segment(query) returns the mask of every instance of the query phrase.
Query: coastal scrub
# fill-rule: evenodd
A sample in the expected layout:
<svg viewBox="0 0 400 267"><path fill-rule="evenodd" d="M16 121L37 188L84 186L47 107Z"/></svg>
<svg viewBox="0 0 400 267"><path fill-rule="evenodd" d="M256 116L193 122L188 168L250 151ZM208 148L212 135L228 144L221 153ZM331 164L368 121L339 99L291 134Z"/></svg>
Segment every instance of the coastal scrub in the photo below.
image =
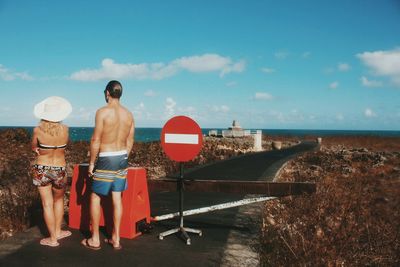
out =
<svg viewBox="0 0 400 267"><path fill-rule="evenodd" d="M400 210L400 167L400 138L360 137L334 137L325 139L320 151L307 153L289 162L280 173L279 181L312 181L317 183L317 192L312 195L288 197L266 203L260 240L261 248L260 255L264 265L280 266L297 265L313 266L317 265L334 266L352 265L363 266L394 266L399 265L400 245Z"/></svg>

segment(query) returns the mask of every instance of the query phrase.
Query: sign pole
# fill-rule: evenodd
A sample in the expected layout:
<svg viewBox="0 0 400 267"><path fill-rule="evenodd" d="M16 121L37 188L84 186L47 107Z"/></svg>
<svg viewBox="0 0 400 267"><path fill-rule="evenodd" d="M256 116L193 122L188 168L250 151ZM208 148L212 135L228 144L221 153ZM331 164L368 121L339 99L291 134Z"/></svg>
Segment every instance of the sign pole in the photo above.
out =
<svg viewBox="0 0 400 267"><path fill-rule="evenodd" d="M191 245L191 240L188 234L188 233L192 233L197 234L202 237L202 232L201 230L185 227L184 228L183 217L183 203L184 195L183 197L184 187L184 166L183 162L180 162L180 176L178 181L179 199L179 214L180 220L179 227L177 228L172 229L159 234L159 239L162 240L167 236L178 232L182 232L181 233L187 245Z"/></svg>
<svg viewBox="0 0 400 267"><path fill-rule="evenodd" d="M179 189L179 204L180 224L180 230L188 246L189 245L191 244L191 240L184 228L183 219L183 210L184 194L183 196L184 186L183 180L184 172L184 163L182 162L180 162L180 170Z"/></svg>
<svg viewBox="0 0 400 267"><path fill-rule="evenodd" d="M184 190L183 185L184 187L183 178L184 174L183 169L183 162L180 162L180 171L179 188L179 207L180 223L180 227L183 228L183 192Z"/></svg>

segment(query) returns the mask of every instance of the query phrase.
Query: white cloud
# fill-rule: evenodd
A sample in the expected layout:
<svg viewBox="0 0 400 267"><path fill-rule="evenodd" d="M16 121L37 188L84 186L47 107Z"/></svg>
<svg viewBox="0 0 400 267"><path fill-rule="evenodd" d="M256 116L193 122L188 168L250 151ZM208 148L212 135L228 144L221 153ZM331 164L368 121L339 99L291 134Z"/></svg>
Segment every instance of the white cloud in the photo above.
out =
<svg viewBox="0 0 400 267"><path fill-rule="evenodd" d="M284 113L280 111L273 111L275 110L270 111L267 115L269 118L270 119L274 120L280 123L294 123L302 121L304 121L306 117L305 116L303 113L295 109L294 109L287 113ZM310 120L314 120L316 118L314 117Z"/></svg>
<svg viewBox="0 0 400 267"><path fill-rule="evenodd" d="M257 100L272 100L273 98L274 97L270 94L266 92L256 92L254 96L254 99Z"/></svg>
<svg viewBox="0 0 400 267"><path fill-rule="evenodd" d="M304 59L306 59L310 57L311 56L311 52L307 51L307 52L302 53L301 57Z"/></svg>
<svg viewBox="0 0 400 267"><path fill-rule="evenodd" d="M366 108L364 112L365 117L369 118L376 117L377 117L377 114L370 108Z"/></svg>
<svg viewBox="0 0 400 267"><path fill-rule="evenodd" d="M344 119L344 118L343 114L340 113L336 115L336 120L341 121L345 120Z"/></svg>
<svg viewBox="0 0 400 267"><path fill-rule="evenodd" d="M274 52L274 56L278 59L282 60L287 58L289 55L289 53L288 52L280 51L275 53Z"/></svg>
<svg viewBox="0 0 400 267"><path fill-rule="evenodd" d="M0 65L0 79L6 81L12 81L18 79L24 80L27 81L33 80L33 77L31 76L26 72L15 72L10 70L1 64Z"/></svg>
<svg viewBox="0 0 400 267"><path fill-rule="evenodd" d="M9 117L13 115L14 114L10 111L12 111L10 107L0 107L0 117Z"/></svg>
<svg viewBox="0 0 400 267"><path fill-rule="evenodd" d="M336 71L335 70L335 69L331 67L328 67L326 68L322 71L326 74L331 74Z"/></svg>
<svg viewBox="0 0 400 267"><path fill-rule="evenodd" d="M222 113L223 112L225 113L231 110L230 109L228 106L224 105L223 104L220 108Z"/></svg>
<svg viewBox="0 0 400 267"><path fill-rule="evenodd" d="M229 106L225 105L220 105L222 106L214 106L212 107L212 111L219 113L226 113L230 111L230 110Z"/></svg>
<svg viewBox="0 0 400 267"><path fill-rule="evenodd" d="M244 71L245 67L245 62L246 61L242 60L238 62L233 64L234 65L229 65L223 68L223 69L220 74L221 77L232 72L239 73Z"/></svg>
<svg viewBox="0 0 400 267"><path fill-rule="evenodd" d="M380 51L369 52L365 52L355 55L368 67L369 67L373 74L380 76L388 77L392 80L395 85L400 86L400 49L396 49L392 50Z"/></svg>
<svg viewBox="0 0 400 267"><path fill-rule="evenodd" d="M150 89L151 90L148 90L143 94L148 97L153 97L157 96L157 93L154 91Z"/></svg>
<svg viewBox="0 0 400 267"><path fill-rule="evenodd" d="M186 107L178 107L177 110L178 110L180 115L185 115L195 120L199 119L200 117L198 113L197 112L196 108L192 106L188 106Z"/></svg>
<svg viewBox="0 0 400 267"><path fill-rule="evenodd" d="M219 55L215 54L205 54L200 56L183 57L179 59L174 60L172 64L175 64L181 68L191 72L197 73L202 72L211 72L216 71L220 72L221 77L222 76L231 72L243 72L245 65L244 61L240 61L235 63L228 57L223 57Z"/></svg>
<svg viewBox="0 0 400 267"><path fill-rule="evenodd" d="M236 81L233 81L226 83L226 86L229 87L233 87L237 85L237 82Z"/></svg>
<svg viewBox="0 0 400 267"><path fill-rule="evenodd" d="M339 87L339 82L335 81L335 82L330 83L329 88L331 89L335 89Z"/></svg>
<svg viewBox="0 0 400 267"><path fill-rule="evenodd" d="M146 63L134 64L128 63L122 64L114 62L114 60L107 58L102 60L101 68L97 69L86 69L75 72L70 75L70 78L74 80L87 81L94 81L106 79L135 79L140 80L147 79L160 80L175 75L180 71L184 70L195 73L212 72L219 72L221 77L229 73L236 72L243 72L245 68L245 61L239 61L235 62L228 57L224 57L217 54L202 54L204 55L178 58L166 64L161 62L155 63Z"/></svg>
<svg viewBox="0 0 400 267"><path fill-rule="evenodd" d="M349 64L345 63L339 63L337 66L338 70L342 72L344 72L349 71L351 67L350 66Z"/></svg>
<svg viewBox="0 0 400 267"><path fill-rule="evenodd" d="M90 108L80 107L78 108L74 108L71 114L67 119L72 121L75 122L94 122L95 116L95 110Z"/></svg>
<svg viewBox="0 0 400 267"><path fill-rule="evenodd" d="M168 119L169 118L176 114L175 113L176 102L171 97L167 97L165 103L165 115Z"/></svg>
<svg viewBox="0 0 400 267"><path fill-rule="evenodd" d="M275 69L269 68L262 68L261 71L268 74L276 72L275 71Z"/></svg>
<svg viewBox="0 0 400 267"><path fill-rule="evenodd" d="M368 87L379 87L383 86L383 83L380 81L372 80L368 80L368 78L364 76L363 75L360 79L361 82L363 86Z"/></svg>
<svg viewBox="0 0 400 267"><path fill-rule="evenodd" d="M179 111L185 113L192 113L196 111L196 110L195 108L191 106L187 106L187 107L178 108Z"/></svg>
<svg viewBox="0 0 400 267"><path fill-rule="evenodd" d="M133 108L133 113L135 117L136 120L144 119L143 118L146 112L145 104L142 102L141 102Z"/></svg>

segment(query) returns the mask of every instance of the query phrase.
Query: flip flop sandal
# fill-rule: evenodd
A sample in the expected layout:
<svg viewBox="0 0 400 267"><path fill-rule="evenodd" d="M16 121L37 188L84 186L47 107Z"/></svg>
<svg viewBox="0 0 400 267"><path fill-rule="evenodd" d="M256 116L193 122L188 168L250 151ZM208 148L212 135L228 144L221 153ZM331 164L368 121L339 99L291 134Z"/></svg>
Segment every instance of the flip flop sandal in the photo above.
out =
<svg viewBox="0 0 400 267"><path fill-rule="evenodd" d="M122 246L121 245L117 246L114 246L114 243L112 239L106 239L103 241L107 244L108 244L113 247L113 249L117 250L121 250L122 248Z"/></svg>
<svg viewBox="0 0 400 267"><path fill-rule="evenodd" d="M96 246L90 245L88 240L90 239L83 239L86 241L80 244L84 245L83 246L89 249L93 250L97 250L101 249L101 248L100 244L99 246Z"/></svg>
<svg viewBox="0 0 400 267"><path fill-rule="evenodd" d="M59 243L58 242L54 243L52 243L47 239L49 238L45 238L40 240L40 244L44 246L55 247L59 246Z"/></svg>
<svg viewBox="0 0 400 267"><path fill-rule="evenodd" d="M57 238L58 240L71 236L72 234L70 231L66 230L65 231L61 231L61 233L59 237Z"/></svg>

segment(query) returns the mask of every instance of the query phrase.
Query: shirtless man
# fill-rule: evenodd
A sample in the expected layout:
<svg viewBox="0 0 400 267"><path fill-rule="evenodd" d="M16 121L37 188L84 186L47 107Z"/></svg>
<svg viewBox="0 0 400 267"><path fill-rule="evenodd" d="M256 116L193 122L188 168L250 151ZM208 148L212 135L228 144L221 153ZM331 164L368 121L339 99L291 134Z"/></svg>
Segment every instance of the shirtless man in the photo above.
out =
<svg viewBox="0 0 400 267"><path fill-rule="evenodd" d="M104 241L111 245L116 249L120 249L120 226L122 214L122 191L127 189L126 177L128 164L128 155L130 154L134 140L134 122L133 115L126 108L121 105L119 100L122 94L122 85L117 81L110 81L104 90L105 98L107 105L101 108L96 112L95 127L90 146L90 160L88 172L93 178L92 191L90 205L90 209L92 229L92 237L88 239L83 239L82 244L86 247L92 249L100 249L99 229L100 213L100 195L107 196L111 192L113 204L113 218L114 226L111 238Z"/></svg>

